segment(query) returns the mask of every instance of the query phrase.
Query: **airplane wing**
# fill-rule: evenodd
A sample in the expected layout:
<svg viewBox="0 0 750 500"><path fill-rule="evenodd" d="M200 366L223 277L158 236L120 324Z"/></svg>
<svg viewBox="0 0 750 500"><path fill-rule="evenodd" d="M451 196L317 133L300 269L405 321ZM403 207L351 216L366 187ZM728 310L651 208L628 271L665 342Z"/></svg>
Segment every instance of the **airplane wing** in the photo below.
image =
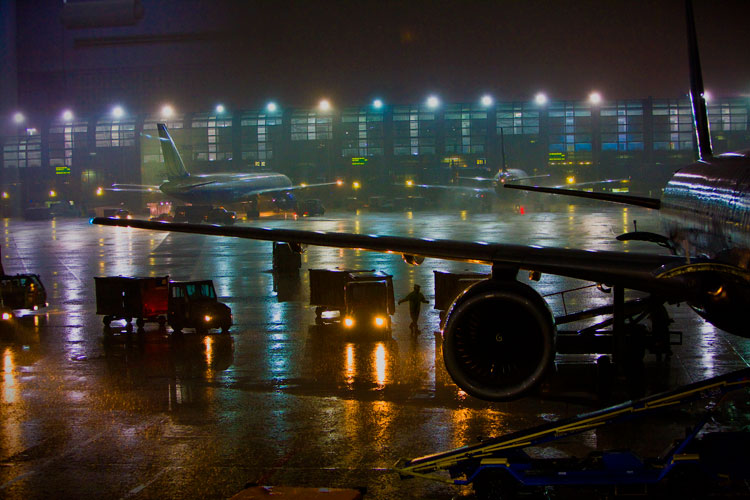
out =
<svg viewBox="0 0 750 500"><path fill-rule="evenodd" d="M556 337L555 320L544 298L532 288L516 279L520 269L580 279L615 286L614 307L624 308L623 288L645 291L662 300L681 302L696 297L701 289L690 281L691 266L682 258L665 255L558 248L464 241L254 227L216 226L102 218L93 218L92 223L104 225L283 242L288 242L294 251L304 244L402 254L406 262L417 263L424 257L491 264L493 278L476 283L456 297L441 325L443 336L443 357L446 369L458 386L471 395L487 400L502 401L516 399L541 383L554 360Z"/></svg>
<svg viewBox="0 0 750 500"><path fill-rule="evenodd" d="M269 188L253 191L252 195L266 195L276 193L283 193L296 190L312 188L325 186L338 185L342 184L339 182L328 182L324 183L308 184L303 184L282 188Z"/></svg>
<svg viewBox="0 0 750 500"><path fill-rule="evenodd" d="M684 263L684 259L668 255L558 248L494 243L371 235L272 228L174 223L154 221L117 219L98 217L91 220L93 224L128 227L153 230L232 237L341 248L347 248L468 262L501 265L513 269L534 271L619 286L642 291L675 294L674 283L668 283L670 279L660 278L658 273L661 269Z"/></svg>
<svg viewBox="0 0 750 500"><path fill-rule="evenodd" d="M439 185L419 184L415 184L407 187L414 187L422 189L440 189L474 195L481 194L493 195L494 191L490 188L453 185ZM396 184L399 186L404 186L401 184Z"/></svg>
<svg viewBox="0 0 750 500"><path fill-rule="evenodd" d="M107 191L118 192L158 192L160 189L158 185L152 185L130 184L120 184L116 183L112 184L110 188L106 188Z"/></svg>
<svg viewBox="0 0 750 500"><path fill-rule="evenodd" d="M539 175L528 176L520 177L514 177L510 180L513 182L519 181L523 181L533 179L550 177L551 174L541 174ZM478 182L492 182L498 180L494 178L478 177L459 177L460 180L470 180Z"/></svg>
<svg viewBox="0 0 750 500"><path fill-rule="evenodd" d="M660 199L615 193L593 192L575 190L560 188L548 188L536 186L526 186L511 184L505 184L504 188L546 193L593 199L649 208L658 210L660 207Z"/></svg>

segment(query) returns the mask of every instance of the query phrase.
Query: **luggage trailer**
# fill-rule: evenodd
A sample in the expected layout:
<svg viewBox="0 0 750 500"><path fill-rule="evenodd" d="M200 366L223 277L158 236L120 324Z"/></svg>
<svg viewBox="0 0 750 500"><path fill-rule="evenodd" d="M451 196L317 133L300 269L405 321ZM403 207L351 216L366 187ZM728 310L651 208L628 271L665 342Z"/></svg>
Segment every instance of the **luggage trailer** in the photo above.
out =
<svg viewBox="0 0 750 500"><path fill-rule="evenodd" d="M497 437L448 451L397 462L393 469L404 479L418 477L459 485L473 484L479 498L491 498L495 495L503 495L523 487L540 487L560 485L575 486L643 486L658 483L674 470L688 466L696 467L713 478L750 479L750 432L715 432L696 438L728 393L750 386L750 367L635 401L626 402L604 409ZM684 438L676 441L662 457L642 459L630 450L595 452L584 458L531 458L523 449L548 443L604 426L653 414L698 400L719 397L709 404L697 424L687 429ZM444 477L446 470L451 478Z"/></svg>

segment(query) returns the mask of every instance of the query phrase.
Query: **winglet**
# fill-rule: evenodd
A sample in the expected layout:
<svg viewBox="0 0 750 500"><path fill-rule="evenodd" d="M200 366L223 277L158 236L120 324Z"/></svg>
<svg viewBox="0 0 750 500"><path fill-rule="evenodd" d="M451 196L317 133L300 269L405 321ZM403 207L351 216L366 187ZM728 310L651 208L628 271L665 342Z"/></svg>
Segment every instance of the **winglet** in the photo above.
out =
<svg viewBox="0 0 750 500"><path fill-rule="evenodd" d="M180 155L169 133L165 124L159 123L158 122L157 127L168 177L170 179L188 177L189 175L184 165Z"/></svg>
<svg viewBox="0 0 750 500"><path fill-rule="evenodd" d="M700 159L708 159L712 157L712 150L704 89L697 40L696 30L692 4L692 0L686 0L686 13L689 61L690 73L690 98L691 102L699 156Z"/></svg>

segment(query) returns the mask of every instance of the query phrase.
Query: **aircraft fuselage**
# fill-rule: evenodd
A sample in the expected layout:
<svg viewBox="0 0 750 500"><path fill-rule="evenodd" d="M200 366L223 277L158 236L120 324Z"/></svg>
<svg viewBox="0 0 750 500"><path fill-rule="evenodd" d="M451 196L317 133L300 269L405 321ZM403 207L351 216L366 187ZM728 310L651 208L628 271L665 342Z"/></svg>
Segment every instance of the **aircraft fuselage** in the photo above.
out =
<svg viewBox="0 0 750 500"><path fill-rule="evenodd" d="M495 176L493 180L493 185L496 195L500 198L506 198L509 196L508 191L503 191L503 188L506 183L515 182L523 184L523 179L528 178L528 174L524 171L520 169L507 169L503 170L500 170Z"/></svg>
<svg viewBox="0 0 750 500"><path fill-rule="evenodd" d="M272 189L281 189L293 187L291 181L286 175L272 172L265 172L261 173L227 173L195 174L185 177L170 180L160 185L160 190L170 196L192 203L217 204L225 204L246 201L257 195L261 191Z"/></svg>
<svg viewBox="0 0 750 500"><path fill-rule="evenodd" d="M677 171L665 188L661 201L661 213L667 235L684 254L692 256L707 256L746 269L750 269L750 160L745 153L733 153L699 161Z"/></svg>

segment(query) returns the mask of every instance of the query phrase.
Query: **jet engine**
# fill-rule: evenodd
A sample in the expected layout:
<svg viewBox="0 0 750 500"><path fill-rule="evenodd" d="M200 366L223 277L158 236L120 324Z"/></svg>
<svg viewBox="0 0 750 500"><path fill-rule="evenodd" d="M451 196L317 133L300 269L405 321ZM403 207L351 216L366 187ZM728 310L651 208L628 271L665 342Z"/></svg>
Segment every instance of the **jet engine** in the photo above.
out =
<svg viewBox="0 0 750 500"><path fill-rule="evenodd" d="M493 401L505 401L517 398L537 385L554 361L556 329L553 316L545 300L532 288L520 282L488 279L474 284L457 297L449 309L444 326L443 356L446 368L457 385L471 395L481 399Z"/></svg>

